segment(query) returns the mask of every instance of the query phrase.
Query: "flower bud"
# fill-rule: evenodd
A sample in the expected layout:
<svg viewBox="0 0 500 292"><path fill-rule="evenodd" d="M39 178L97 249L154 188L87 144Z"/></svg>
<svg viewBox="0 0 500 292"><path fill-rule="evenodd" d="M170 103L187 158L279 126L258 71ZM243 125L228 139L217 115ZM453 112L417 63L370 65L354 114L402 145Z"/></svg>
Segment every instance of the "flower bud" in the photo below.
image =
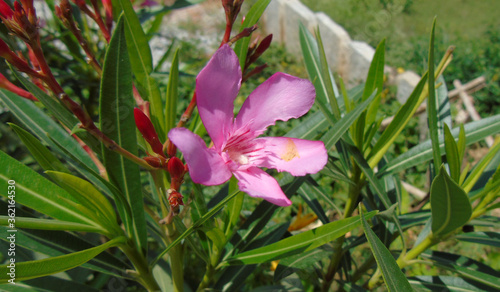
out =
<svg viewBox="0 0 500 292"><path fill-rule="evenodd" d="M7 19L11 19L13 17L14 13L12 9L5 1L1 0L0 1L0 13L2 17L3 18Z"/></svg>
<svg viewBox="0 0 500 292"><path fill-rule="evenodd" d="M184 205L183 201L183 197L180 193L176 191L172 191L169 195L168 200L171 207L172 208L176 208L180 205Z"/></svg>
<svg viewBox="0 0 500 292"><path fill-rule="evenodd" d="M153 157L150 156L142 158L148 163L148 164L156 168L164 168L166 164L166 159L162 157Z"/></svg>
<svg viewBox="0 0 500 292"><path fill-rule="evenodd" d="M171 157L173 158L170 158L167 164L167 168L172 178L176 179L182 177L185 172L185 168L184 165L180 159L176 157Z"/></svg>
<svg viewBox="0 0 500 292"><path fill-rule="evenodd" d="M151 146L153 151L159 155L164 156L163 151L163 146L161 142L160 144L159 138L155 129L150 119L138 108L134 108L134 116L137 128L138 128L144 138Z"/></svg>

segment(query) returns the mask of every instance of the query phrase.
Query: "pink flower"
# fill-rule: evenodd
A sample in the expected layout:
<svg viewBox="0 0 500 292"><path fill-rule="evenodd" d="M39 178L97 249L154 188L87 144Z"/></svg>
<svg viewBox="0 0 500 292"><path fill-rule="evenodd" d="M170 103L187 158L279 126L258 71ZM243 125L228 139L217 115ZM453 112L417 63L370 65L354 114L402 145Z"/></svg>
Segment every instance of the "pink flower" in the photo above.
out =
<svg viewBox="0 0 500 292"><path fill-rule="evenodd" d="M280 206L287 206L292 203L283 192L276 180L258 167L273 168L279 171L286 171L295 176L301 176L318 172L324 167L327 161L327 152L322 142L283 137L259 137L269 125L274 125L277 120L285 121L291 118L297 118L307 113L314 103L315 91L310 81L281 73L276 73L257 88L246 100L236 118L233 113L233 103L238 94L241 85L242 75L237 56L228 45L223 45L214 55L203 70L198 75L196 83L196 92L198 108L201 119L213 143L213 147L208 148L202 139L185 128L174 128L167 135L183 154L189 169L190 176L195 183L206 185L217 185L228 181L233 173L238 180L239 189L253 197L258 197Z"/></svg>

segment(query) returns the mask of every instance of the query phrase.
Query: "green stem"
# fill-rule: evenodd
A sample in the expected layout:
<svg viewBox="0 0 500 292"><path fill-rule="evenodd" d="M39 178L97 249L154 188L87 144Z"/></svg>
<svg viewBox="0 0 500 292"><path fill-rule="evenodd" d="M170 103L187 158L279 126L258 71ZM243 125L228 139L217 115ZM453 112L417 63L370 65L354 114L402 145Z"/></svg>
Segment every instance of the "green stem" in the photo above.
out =
<svg viewBox="0 0 500 292"><path fill-rule="evenodd" d="M207 288L208 288L210 283L212 282L215 272L216 269L215 268L212 264L207 264L206 271L202 280L197 289L197 292L199 292L203 291Z"/></svg>
<svg viewBox="0 0 500 292"><path fill-rule="evenodd" d="M354 164L351 177L355 184L349 186L349 196L346 203L344 217L345 218L351 217L353 212L356 208L356 204L358 200L360 194L361 188L364 183L364 178L361 177L361 171L359 167L355 164ZM343 254L342 250L342 246L345 240L345 235L336 239L333 244L333 251L331 260L326 274L324 280L322 287L322 291L327 292L331 285L338 268L341 259Z"/></svg>
<svg viewBox="0 0 500 292"><path fill-rule="evenodd" d="M133 248L126 244L120 246L120 248L130 260L135 268L137 273L135 276L138 282L144 286L148 291L159 291L160 289L152 273L152 270L149 269L145 258L141 255L137 249Z"/></svg>
<svg viewBox="0 0 500 292"><path fill-rule="evenodd" d="M183 276L183 245L176 245L170 250L168 254L170 258L170 264L172 272L172 277L174 288L174 292L182 292L183 290L184 279ZM167 232L167 241L169 245L177 239L179 235L173 224L166 224Z"/></svg>

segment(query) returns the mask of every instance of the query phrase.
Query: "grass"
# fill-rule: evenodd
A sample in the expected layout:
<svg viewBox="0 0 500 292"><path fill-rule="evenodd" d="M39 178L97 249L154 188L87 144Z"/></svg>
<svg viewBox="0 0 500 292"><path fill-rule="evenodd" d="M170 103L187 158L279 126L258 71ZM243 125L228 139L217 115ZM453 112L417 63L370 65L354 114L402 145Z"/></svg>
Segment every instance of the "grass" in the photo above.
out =
<svg viewBox="0 0 500 292"><path fill-rule="evenodd" d="M436 16L438 22L436 38L457 46L459 50L467 48L469 43L483 39L489 27L500 27L500 19L495 8L500 6L497 0L485 0L481 1L461 0L434 1L432 0L406 1L409 6L405 12L404 5L404 0L392 1L396 4L388 4L385 9L381 1L371 0L358 1L352 0L301 0L314 11L322 11L329 15L333 20L344 26L353 39L365 41L374 47L382 38L387 38L388 61L391 65L396 66L407 67L409 54L416 38L424 38L426 44L434 16Z"/></svg>

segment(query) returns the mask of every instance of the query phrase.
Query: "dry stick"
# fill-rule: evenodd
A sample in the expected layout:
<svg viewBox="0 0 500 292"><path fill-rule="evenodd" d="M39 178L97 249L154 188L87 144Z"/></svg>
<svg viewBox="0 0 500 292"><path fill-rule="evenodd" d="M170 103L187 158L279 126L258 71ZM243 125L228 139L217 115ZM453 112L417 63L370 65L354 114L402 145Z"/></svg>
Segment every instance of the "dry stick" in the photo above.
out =
<svg viewBox="0 0 500 292"><path fill-rule="evenodd" d="M463 90L470 94L479 90L485 87L486 85L486 81L484 76L481 76L477 78L472 80L464 85L463 86ZM448 92L448 97L451 101L459 97L460 92L457 88ZM381 129L384 129L391 123L394 118L394 115L383 120L381 124ZM426 110L428 104L424 103L419 106L419 107L415 113L415 115L423 114Z"/></svg>
<svg viewBox="0 0 500 292"><path fill-rule="evenodd" d="M471 116L472 120L477 121L481 120L481 118L475 108L472 102L473 98L466 93L462 84L458 79L457 79L453 81L454 87L458 90L458 94L461 99L462 100L465 107L470 116ZM493 136L489 136L485 138L486 144L487 142L488 148L492 146L494 142Z"/></svg>

